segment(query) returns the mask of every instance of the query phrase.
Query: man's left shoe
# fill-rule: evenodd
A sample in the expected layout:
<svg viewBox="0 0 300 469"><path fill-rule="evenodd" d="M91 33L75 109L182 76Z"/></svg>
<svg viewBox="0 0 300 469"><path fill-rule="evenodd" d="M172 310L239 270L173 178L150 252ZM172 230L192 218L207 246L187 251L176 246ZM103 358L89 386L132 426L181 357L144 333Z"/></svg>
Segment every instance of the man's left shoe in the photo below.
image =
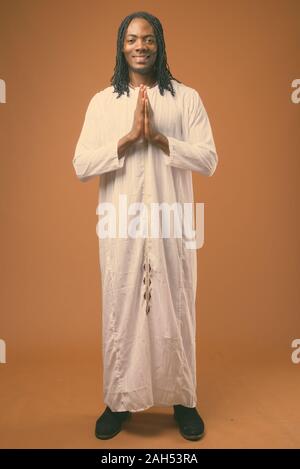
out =
<svg viewBox="0 0 300 469"><path fill-rule="evenodd" d="M185 438L189 440L198 440L204 435L205 431L204 427L204 423L196 408L197 407L192 408L181 405L174 405L174 418L178 424L181 435Z"/></svg>

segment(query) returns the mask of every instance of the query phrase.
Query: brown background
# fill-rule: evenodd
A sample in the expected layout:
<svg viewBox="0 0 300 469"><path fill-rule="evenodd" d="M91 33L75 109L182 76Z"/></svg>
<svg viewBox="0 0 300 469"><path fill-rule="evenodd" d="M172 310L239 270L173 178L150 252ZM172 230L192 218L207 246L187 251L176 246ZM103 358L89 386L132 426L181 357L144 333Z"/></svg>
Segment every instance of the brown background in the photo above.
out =
<svg viewBox="0 0 300 469"><path fill-rule="evenodd" d="M291 102L291 82L300 76L299 29L300 1L268 0L157 2L105 2L93 0L0 0L0 77L7 82L7 103L0 105L1 199L1 310L0 337L7 342L7 364L0 364L0 444L2 448L41 447L149 448L300 447L300 411L299 402L300 366L291 362L291 340L300 337L299 300L299 139L300 106ZM200 442L189 442L181 437L173 420L171 408L155 408L136 414L117 437L104 443L94 437L94 422L103 410L101 348L101 295L96 218L98 179L82 184L75 176L72 160L88 103L93 94L109 85L115 63L117 30L124 16L141 9L158 16L163 24L170 68L174 76L199 92L209 114L219 157L219 165L212 179L193 173L195 201L205 202L205 244L198 252L197 349L198 409L206 422L207 434Z"/></svg>

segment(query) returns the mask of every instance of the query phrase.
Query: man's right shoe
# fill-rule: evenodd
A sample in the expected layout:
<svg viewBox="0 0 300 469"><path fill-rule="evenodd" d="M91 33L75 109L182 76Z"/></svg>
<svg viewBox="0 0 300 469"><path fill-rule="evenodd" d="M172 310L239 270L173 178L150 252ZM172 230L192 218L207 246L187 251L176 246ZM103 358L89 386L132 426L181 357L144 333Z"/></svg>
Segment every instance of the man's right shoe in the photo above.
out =
<svg viewBox="0 0 300 469"><path fill-rule="evenodd" d="M127 419L131 417L131 413L128 411L118 412L114 412L107 406L105 410L101 416L100 416L96 422L95 436L100 439L109 439L115 436L121 431L122 427L122 423Z"/></svg>

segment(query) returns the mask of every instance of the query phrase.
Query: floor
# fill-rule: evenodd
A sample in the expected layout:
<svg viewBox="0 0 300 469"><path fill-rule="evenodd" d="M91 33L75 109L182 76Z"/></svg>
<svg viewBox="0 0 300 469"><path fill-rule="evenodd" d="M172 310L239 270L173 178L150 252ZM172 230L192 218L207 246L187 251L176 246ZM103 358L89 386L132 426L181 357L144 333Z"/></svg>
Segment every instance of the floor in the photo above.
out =
<svg viewBox="0 0 300 469"><path fill-rule="evenodd" d="M192 442L184 439L179 433L170 407L155 407L133 414L133 418L124 424L122 432L110 440L103 441L95 438L94 433L95 420L101 414L105 407L101 400L102 392L101 388L100 361L93 360L93 355L83 356L75 351L69 356L46 356L46 352L30 357L11 356L10 362L0 365L1 388L0 448L180 448L300 448L300 411L299 400L300 378L300 364L293 364L289 355L261 351L246 359L227 351L207 350L202 360L197 362L198 398L198 410L206 424L206 433L202 440Z"/></svg>

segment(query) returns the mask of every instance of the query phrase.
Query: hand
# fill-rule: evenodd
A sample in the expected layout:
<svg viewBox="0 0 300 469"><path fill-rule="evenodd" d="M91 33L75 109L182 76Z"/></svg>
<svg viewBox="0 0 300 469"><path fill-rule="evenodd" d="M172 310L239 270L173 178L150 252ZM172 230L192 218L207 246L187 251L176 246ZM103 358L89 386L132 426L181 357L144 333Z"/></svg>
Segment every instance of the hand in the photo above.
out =
<svg viewBox="0 0 300 469"><path fill-rule="evenodd" d="M144 98L145 102L144 109L145 107L144 120L144 138L150 143L156 143L156 141L159 135L159 133L154 126L153 117L154 114L149 101L146 88L144 90Z"/></svg>
<svg viewBox="0 0 300 469"><path fill-rule="evenodd" d="M134 118L132 128L130 132L130 137L133 142L134 142L138 141L141 137L144 141L145 140L144 129L144 124L145 104L144 93L143 89L143 85L140 87L137 102L136 108L134 114Z"/></svg>

